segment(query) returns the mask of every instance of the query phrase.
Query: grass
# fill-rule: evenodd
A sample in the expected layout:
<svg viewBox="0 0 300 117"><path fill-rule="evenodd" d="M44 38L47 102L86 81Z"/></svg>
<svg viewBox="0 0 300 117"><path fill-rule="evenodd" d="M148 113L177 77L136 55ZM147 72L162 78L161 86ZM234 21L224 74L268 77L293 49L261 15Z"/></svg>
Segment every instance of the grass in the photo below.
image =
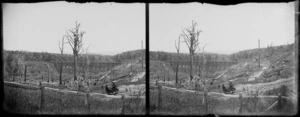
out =
<svg viewBox="0 0 300 117"><path fill-rule="evenodd" d="M157 111L158 91L157 89L153 90L150 90L150 114L154 114L189 115L201 115L206 114L204 110L205 108L204 104L202 103L203 99L202 95L190 93L183 93L170 90L162 90L162 108L160 112ZM242 98L243 103L242 108L242 114L255 115L257 114L268 115L275 113L280 114L288 114L295 113L294 104L289 100L285 100L281 112L278 112L275 107L269 111L265 112L263 111L266 109L273 103L278 99L274 98L267 98L261 99L263 98ZM216 97L208 96L208 113L218 114L223 115L239 115L240 103L239 98L221 97Z"/></svg>
<svg viewBox="0 0 300 117"><path fill-rule="evenodd" d="M89 114L87 108L85 104L86 97L82 95L72 94L67 94L53 91L45 90L45 108L41 114ZM15 113L30 114L39 114L40 106L40 90L28 90L19 88L9 87L5 86L4 91L4 104L3 106L5 110ZM121 114L122 103L120 99L99 100L104 97L96 97L94 96L90 98L90 106L91 110L90 114ZM131 98L129 99L125 99L126 105L125 114L145 114L145 102L140 99Z"/></svg>
<svg viewBox="0 0 300 117"><path fill-rule="evenodd" d="M26 90L18 88L8 87L5 86L4 89L4 98L3 109L8 111L10 112L28 114L35 114L39 113L40 96L40 92L37 90Z"/></svg>

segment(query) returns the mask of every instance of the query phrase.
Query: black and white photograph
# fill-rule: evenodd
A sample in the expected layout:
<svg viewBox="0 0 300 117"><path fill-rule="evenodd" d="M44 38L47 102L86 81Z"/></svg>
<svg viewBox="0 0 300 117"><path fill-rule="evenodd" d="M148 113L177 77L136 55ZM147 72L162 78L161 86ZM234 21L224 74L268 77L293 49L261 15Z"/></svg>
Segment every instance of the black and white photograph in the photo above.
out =
<svg viewBox="0 0 300 117"><path fill-rule="evenodd" d="M297 59L296 57L298 46L298 36L297 25L295 20L298 14L297 6L296 2L268 3L244 3L232 5L218 5L206 3L194 3L187 3L174 4L166 3L149 3L149 20L150 24L149 33L149 47L150 87L149 92L150 108L150 115L205 115L209 114L220 115L295 115L298 111L298 97L297 82L298 76L296 70Z"/></svg>
<svg viewBox="0 0 300 117"><path fill-rule="evenodd" d="M2 52L3 56L3 90L4 94L3 109L7 112L21 114L77 114L121 115L145 115L146 111L146 105L145 82L146 84L145 39L145 3L117 3L113 2L97 3L92 2L82 3L58 1L54 2L20 3L2 3L2 35L3 48Z"/></svg>
<svg viewBox="0 0 300 117"><path fill-rule="evenodd" d="M151 1L133 1L128 3L121 1L74 1L33 1L25 2L21 1L5 2L1 3L2 11L2 53L3 111L9 115L76 115L159 116L205 116L209 115L218 116L273 116L282 115L286 116L298 114L298 66L299 48L298 32L299 1L281 2L251 2L222 4L205 2L183 1L167 2Z"/></svg>

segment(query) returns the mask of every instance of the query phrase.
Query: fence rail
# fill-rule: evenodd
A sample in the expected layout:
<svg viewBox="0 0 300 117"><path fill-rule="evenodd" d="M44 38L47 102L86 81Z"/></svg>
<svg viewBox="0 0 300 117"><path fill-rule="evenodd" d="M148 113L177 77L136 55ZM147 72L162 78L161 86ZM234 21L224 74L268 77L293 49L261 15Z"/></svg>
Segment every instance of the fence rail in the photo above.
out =
<svg viewBox="0 0 300 117"><path fill-rule="evenodd" d="M173 88L165 86L162 86L157 83L159 82L156 82L156 86L150 86L150 89L153 90L158 90L158 101L157 103L158 107L158 111L161 111L162 106L161 106L163 102L162 101L162 89L172 90L174 91L187 93L191 93L203 95L203 103L205 107L205 112L208 113L208 108L207 108L209 104L207 101L207 96L222 97L222 96L232 98L238 98L239 100L239 108L238 112L241 114L243 109L242 108L243 101L241 100L244 98L273 98L277 100L273 103L266 109L263 111L268 111L273 108L276 107L281 111L280 109L282 105L282 103L281 105L282 99L292 99L292 98L284 96L281 96L281 94L277 95L263 95L259 96L243 95L241 93L238 95L225 94L221 93L213 92L207 92L207 90L206 90L203 92L190 90L182 89Z"/></svg>
<svg viewBox="0 0 300 117"><path fill-rule="evenodd" d="M14 82L10 82L4 81L4 85L7 86L15 87L20 88L32 90L40 90L40 87L35 86L31 86L23 84L16 83Z"/></svg>
<svg viewBox="0 0 300 117"><path fill-rule="evenodd" d="M204 92L191 90L184 89L180 89L164 86L162 86L162 89L166 89L175 91L185 93L191 93L204 95ZM239 94L227 94L215 92L208 92L208 96L217 96L215 97L224 96L234 98L239 98ZM261 95L256 97L260 98L278 98L278 96L276 95ZM150 89L156 89L159 87L157 86L150 86ZM291 99L291 97L281 96L283 98L287 99ZM253 96L247 95L243 95L243 97L255 97Z"/></svg>
<svg viewBox="0 0 300 117"><path fill-rule="evenodd" d="M82 92L66 90L56 89L57 88L46 87L42 85L44 83L40 82L39 81L39 86L31 86L23 84L12 82L10 82L4 81L4 85L6 86L19 88L33 90L40 90L41 92L40 110L42 113L45 108L45 90L49 90L54 91L65 93L81 95L86 96L86 104L89 114L90 112L90 104L91 106L90 98L92 98L94 96L102 96L102 99L106 98L110 98L121 99L123 104L121 114L125 114L125 99L136 98L145 99L145 96L125 96L124 94L120 95L110 95L99 93L90 93L88 90L86 93ZM45 83L48 84L50 83Z"/></svg>

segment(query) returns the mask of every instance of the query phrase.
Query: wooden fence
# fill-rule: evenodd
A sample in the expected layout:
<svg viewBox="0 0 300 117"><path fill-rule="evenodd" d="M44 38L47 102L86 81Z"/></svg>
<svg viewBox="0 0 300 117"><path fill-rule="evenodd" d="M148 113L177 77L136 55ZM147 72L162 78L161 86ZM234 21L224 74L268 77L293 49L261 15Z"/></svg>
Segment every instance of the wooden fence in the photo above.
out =
<svg viewBox="0 0 300 117"><path fill-rule="evenodd" d="M97 96L95 95L101 96L105 96L107 98L114 98L121 99L122 101L122 109L120 114L124 115L125 113L125 99L132 98L138 98L145 99L145 96L125 96L124 94L120 95L109 95L98 93L90 93L90 91L82 92L66 90L62 90L48 87L46 87L42 85L43 83L41 82L40 81L38 86L30 86L25 84L21 84L13 82L10 82L4 81L4 85L6 86L19 88L31 90L40 90L41 94L40 105L40 109L39 107L41 114L45 108L45 90L50 90L65 93L70 93L80 95L84 95L86 98L86 107L89 113L91 112L90 109L91 111L90 104L91 106L90 98L93 96Z"/></svg>
<svg viewBox="0 0 300 117"><path fill-rule="evenodd" d="M212 97L216 97L225 96L231 98L238 98L239 102L239 111L238 109L239 114L242 114L243 112L242 103L243 105L243 98L254 98L255 96L247 96L249 95L242 96L241 94L237 95L224 94L215 92L207 92L207 90L206 90L203 92L196 91L190 90L173 88L159 85L159 84L156 80L156 86L150 86L150 89L153 90L158 90L158 95L157 110L160 111L162 110L162 89L171 90L179 92L192 93L196 94L203 95L203 100L205 108L205 113L209 114L208 106L209 104L207 100L208 100L208 96ZM278 96L274 95L270 95L256 96L257 98L273 98L277 100L269 106L264 110L263 111L265 112L270 110L275 107L278 111L279 113L282 109L282 103L283 99L292 99L290 98L285 96L281 96L281 94L276 95Z"/></svg>

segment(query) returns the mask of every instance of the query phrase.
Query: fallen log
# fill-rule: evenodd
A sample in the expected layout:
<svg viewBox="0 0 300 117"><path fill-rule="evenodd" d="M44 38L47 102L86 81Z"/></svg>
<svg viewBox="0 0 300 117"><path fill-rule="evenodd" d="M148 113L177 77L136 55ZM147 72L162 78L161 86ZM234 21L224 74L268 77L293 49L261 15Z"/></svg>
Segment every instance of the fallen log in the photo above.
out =
<svg viewBox="0 0 300 117"><path fill-rule="evenodd" d="M100 78L95 81L94 85L96 85L96 83L100 80L104 78L113 71L111 71L110 69L110 71Z"/></svg>
<svg viewBox="0 0 300 117"><path fill-rule="evenodd" d="M40 90L40 88L36 86L31 86L23 84L12 82L10 82L4 81L4 85L6 86L10 86L13 87L26 89L35 90Z"/></svg>

